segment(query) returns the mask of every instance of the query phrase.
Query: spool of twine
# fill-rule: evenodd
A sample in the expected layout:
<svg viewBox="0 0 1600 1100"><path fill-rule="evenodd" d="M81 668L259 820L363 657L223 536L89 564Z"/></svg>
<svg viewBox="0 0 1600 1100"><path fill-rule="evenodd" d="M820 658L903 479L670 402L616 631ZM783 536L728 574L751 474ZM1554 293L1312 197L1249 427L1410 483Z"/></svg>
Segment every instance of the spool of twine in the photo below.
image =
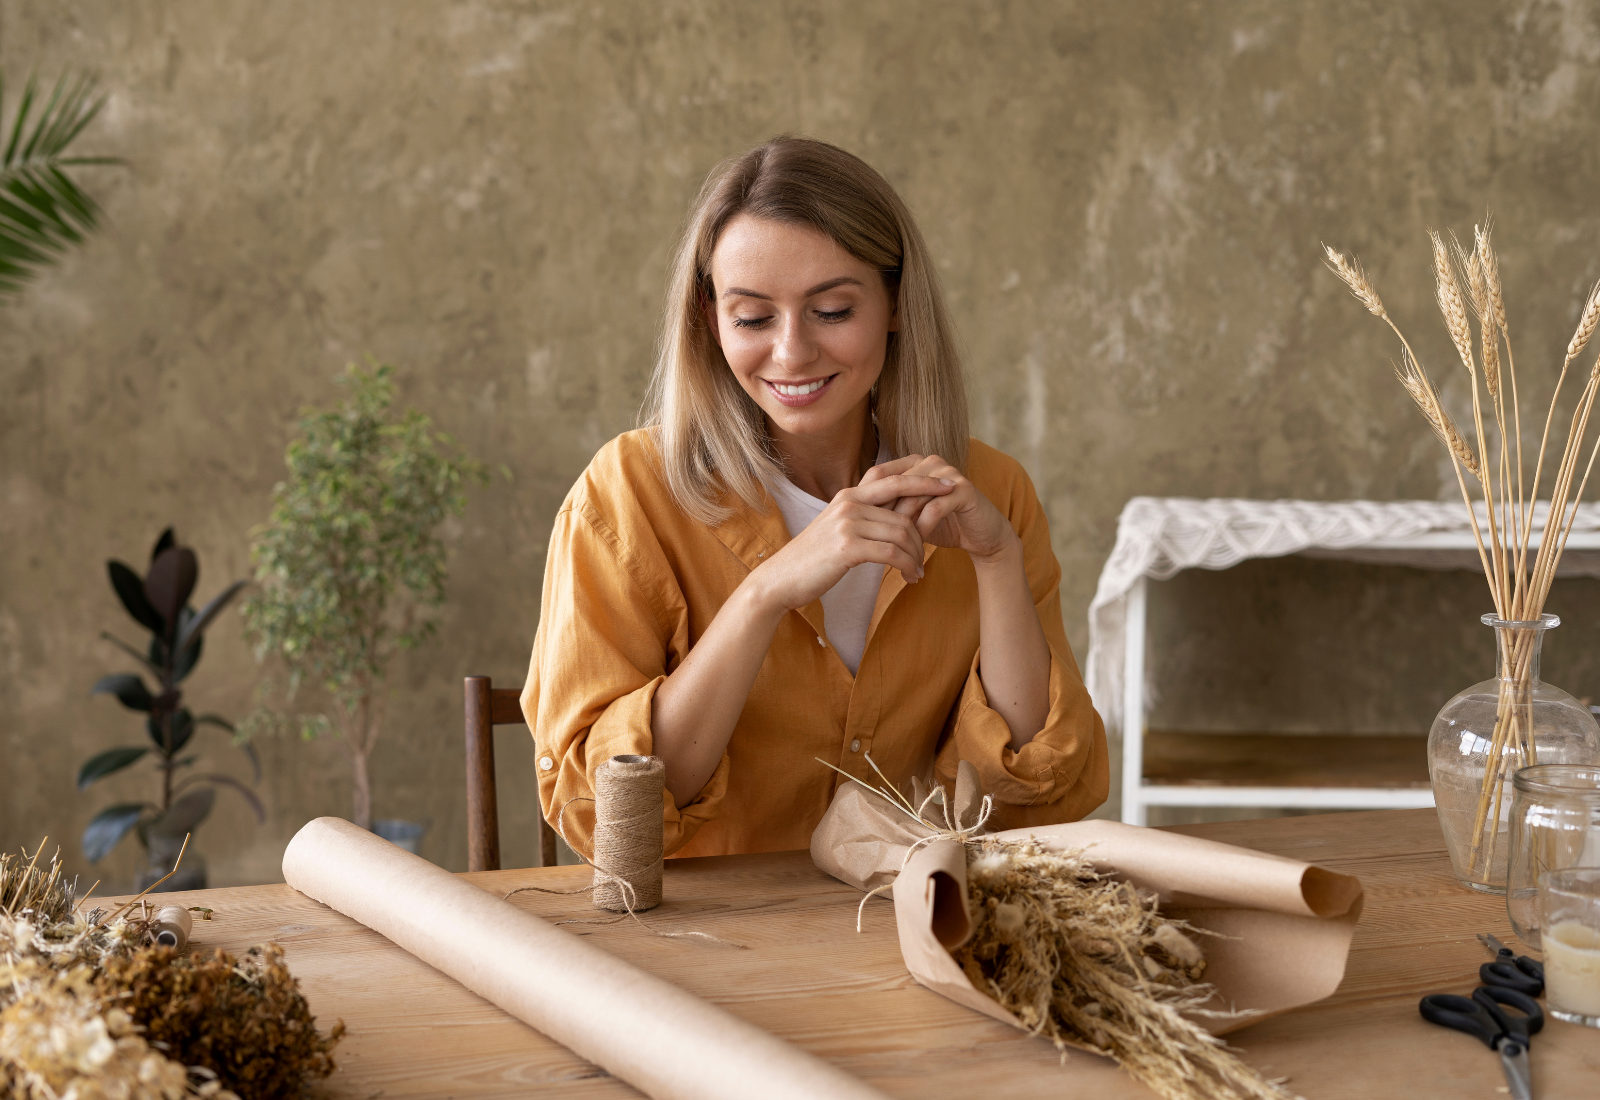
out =
<svg viewBox="0 0 1600 1100"><path fill-rule="evenodd" d="M594 847L594 903L600 908L615 912L646 910L661 902L664 841L663 819L664 761L654 756L618 755L603 763L596 772Z"/></svg>

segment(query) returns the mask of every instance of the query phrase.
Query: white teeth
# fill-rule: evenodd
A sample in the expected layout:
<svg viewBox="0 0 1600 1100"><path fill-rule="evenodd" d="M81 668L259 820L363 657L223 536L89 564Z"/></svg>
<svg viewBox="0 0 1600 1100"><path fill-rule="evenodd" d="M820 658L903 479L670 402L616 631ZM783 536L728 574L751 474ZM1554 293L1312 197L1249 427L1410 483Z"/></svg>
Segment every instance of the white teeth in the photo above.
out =
<svg viewBox="0 0 1600 1100"><path fill-rule="evenodd" d="M780 393L787 396L803 396L817 391L826 383L825 379L804 385L797 386L774 384L774 388Z"/></svg>

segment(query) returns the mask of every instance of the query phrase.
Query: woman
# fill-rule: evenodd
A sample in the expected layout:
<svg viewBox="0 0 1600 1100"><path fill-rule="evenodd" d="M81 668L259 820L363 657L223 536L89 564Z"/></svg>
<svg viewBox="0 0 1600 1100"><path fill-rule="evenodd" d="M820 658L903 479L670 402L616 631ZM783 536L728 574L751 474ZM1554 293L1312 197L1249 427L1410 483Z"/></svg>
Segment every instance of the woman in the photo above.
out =
<svg viewBox="0 0 1600 1100"><path fill-rule="evenodd" d="M911 216L887 182L858 158L820 142L782 136L721 165L702 188L673 267L662 342L643 427L601 449L562 505L549 542L541 618L522 704L536 740L542 810L581 852L591 849L594 769L614 754L656 754L667 766L663 808L668 854L703 855L803 848L843 778L817 761L872 779L871 760L896 782L930 773L949 785L961 759L976 765L1000 828L1077 819L1103 801L1109 785L1106 742L1064 635L1058 600L1059 573L1040 502L1019 463L969 437L960 365L932 266Z"/></svg>

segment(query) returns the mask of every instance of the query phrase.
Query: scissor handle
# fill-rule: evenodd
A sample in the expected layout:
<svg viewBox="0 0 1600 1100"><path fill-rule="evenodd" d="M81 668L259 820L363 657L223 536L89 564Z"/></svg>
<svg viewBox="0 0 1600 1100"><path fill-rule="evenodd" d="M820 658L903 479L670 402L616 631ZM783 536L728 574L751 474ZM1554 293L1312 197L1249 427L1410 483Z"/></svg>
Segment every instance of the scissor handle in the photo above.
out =
<svg viewBox="0 0 1600 1100"><path fill-rule="evenodd" d="M1491 985L1486 985L1474 991L1471 999L1479 1004L1496 1022L1505 1036L1527 1047L1529 1036L1540 1031L1544 1023L1544 1014L1538 1003L1530 996L1513 988ZM1513 1015L1503 1011L1507 1007L1515 1009L1521 1015Z"/></svg>
<svg viewBox="0 0 1600 1100"><path fill-rule="evenodd" d="M1545 988L1542 973L1536 974L1531 970L1539 965L1524 958L1512 960L1493 961L1482 964L1479 971L1480 980L1484 985L1514 990L1531 997L1539 996Z"/></svg>
<svg viewBox="0 0 1600 1100"><path fill-rule="evenodd" d="M1473 1035L1492 1050L1504 1033L1499 1023L1477 999L1451 994L1429 994L1419 1001L1419 1013L1429 1022Z"/></svg>

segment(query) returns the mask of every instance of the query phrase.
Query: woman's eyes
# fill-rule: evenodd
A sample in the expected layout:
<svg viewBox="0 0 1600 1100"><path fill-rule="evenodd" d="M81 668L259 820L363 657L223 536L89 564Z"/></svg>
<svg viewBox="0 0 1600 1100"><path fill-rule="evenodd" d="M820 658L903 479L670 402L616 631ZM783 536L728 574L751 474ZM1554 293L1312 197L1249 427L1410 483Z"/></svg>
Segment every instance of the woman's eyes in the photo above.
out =
<svg viewBox="0 0 1600 1100"><path fill-rule="evenodd" d="M853 306L842 309L829 311L823 310L814 311L814 315L822 322L831 324L842 322L852 316L856 310ZM733 327L743 329L755 329L763 327L773 320L772 316L758 317L742 317L734 316L731 322Z"/></svg>

